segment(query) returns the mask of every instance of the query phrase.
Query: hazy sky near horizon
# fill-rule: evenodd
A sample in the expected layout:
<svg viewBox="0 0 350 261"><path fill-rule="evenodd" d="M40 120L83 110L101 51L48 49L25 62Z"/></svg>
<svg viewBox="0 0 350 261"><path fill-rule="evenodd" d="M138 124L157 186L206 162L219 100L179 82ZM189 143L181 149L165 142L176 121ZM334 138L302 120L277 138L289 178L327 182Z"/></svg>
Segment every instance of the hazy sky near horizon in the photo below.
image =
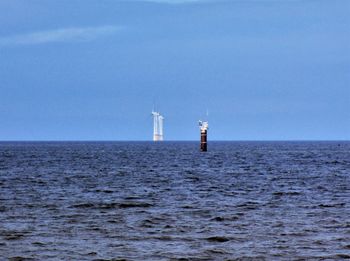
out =
<svg viewBox="0 0 350 261"><path fill-rule="evenodd" d="M350 1L344 0L274 0L239 1L189 0L69 0L53 1L39 0L0 0L0 140L150 140L152 136L152 123L151 112L154 102L165 118L165 140L197 140L199 136L198 121L209 110L209 139L222 140L281 140L310 139L315 140L350 139Z"/></svg>

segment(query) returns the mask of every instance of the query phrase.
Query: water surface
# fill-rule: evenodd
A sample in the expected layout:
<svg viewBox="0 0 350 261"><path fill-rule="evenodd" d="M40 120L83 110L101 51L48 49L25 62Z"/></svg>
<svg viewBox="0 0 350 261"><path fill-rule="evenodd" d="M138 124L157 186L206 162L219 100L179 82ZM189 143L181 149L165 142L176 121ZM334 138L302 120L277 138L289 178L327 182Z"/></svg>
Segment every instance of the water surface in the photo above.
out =
<svg viewBox="0 0 350 261"><path fill-rule="evenodd" d="M243 258L268 260L315 259L337 259L350 258L350 142L210 142L208 153L200 153L197 142L166 142L158 144L146 142L93 142L9 143L1 142L0 150L0 259L27 260L231 260Z"/></svg>

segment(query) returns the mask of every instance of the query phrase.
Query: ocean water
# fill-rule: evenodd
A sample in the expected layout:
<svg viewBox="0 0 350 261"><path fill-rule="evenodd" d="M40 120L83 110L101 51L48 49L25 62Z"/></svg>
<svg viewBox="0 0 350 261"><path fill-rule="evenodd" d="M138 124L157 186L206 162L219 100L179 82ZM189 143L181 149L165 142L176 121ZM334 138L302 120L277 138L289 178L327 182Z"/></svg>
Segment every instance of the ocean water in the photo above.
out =
<svg viewBox="0 0 350 261"><path fill-rule="evenodd" d="M198 142L167 142L155 144L150 142L66 142L37 143L1 142L0 147L0 260L298 260L341 259L350 258L350 142L209 142L208 153L200 153Z"/></svg>

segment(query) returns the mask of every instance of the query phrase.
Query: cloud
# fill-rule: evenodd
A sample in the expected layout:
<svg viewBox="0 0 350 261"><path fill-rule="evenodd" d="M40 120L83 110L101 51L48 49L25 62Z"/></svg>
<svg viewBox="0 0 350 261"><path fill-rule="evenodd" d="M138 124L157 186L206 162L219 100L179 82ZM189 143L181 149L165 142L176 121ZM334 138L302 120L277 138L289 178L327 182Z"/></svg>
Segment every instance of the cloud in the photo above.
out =
<svg viewBox="0 0 350 261"><path fill-rule="evenodd" d="M147 2L163 4L191 4L198 3L196 4L205 3L217 3L232 2L236 1L237 2L245 2L241 0L123 0L121 1L128 2L126 1L141 2ZM303 1L301 0L284 0L288 2L293 2L293 1L297 2L298 1ZM256 2L263 1L265 0L251 0L249 1ZM264 1L270 2L279 1L277 0L266 0Z"/></svg>
<svg viewBox="0 0 350 261"><path fill-rule="evenodd" d="M39 31L25 34L21 34L10 36L4 37L0 37L0 46L9 45L30 45L50 43L59 42L75 42L80 41L80 42L93 40L99 37L110 35L119 31L123 28L119 26L101 26L97 27L74 27L57 29L53 30Z"/></svg>
<svg viewBox="0 0 350 261"><path fill-rule="evenodd" d="M186 4L193 3L210 2L214 0L135 0L133 1L142 2L148 2L168 4Z"/></svg>

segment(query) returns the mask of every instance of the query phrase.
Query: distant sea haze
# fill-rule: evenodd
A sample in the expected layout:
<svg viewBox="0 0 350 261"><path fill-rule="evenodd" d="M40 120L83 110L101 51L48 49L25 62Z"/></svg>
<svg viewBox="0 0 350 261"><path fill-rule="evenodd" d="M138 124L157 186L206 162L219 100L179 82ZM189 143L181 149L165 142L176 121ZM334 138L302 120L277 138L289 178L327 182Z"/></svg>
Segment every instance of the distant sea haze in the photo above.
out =
<svg viewBox="0 0 350 261"><path fill-rule="evenodd" d="M200 153L199 141L188 142L0 142L0 259L8 260L233 260L237 259L258 260L315 260L326 259L330 260L350 258L350 142L208 142L208 152Z"/></svg>

